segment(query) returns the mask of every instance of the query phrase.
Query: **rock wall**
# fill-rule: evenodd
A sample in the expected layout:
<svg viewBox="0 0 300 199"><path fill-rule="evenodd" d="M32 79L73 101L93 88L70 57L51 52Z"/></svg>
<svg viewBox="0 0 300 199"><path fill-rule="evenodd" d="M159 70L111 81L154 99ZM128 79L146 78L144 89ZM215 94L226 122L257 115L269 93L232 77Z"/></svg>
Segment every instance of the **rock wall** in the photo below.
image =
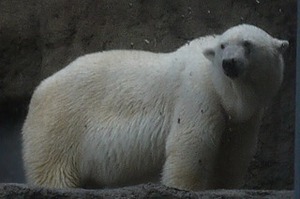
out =
<svg viewBox="0 0 300 199"><path fill-rule="evenodd" d="M140 49L158 52L166 52L174 50L189 40L208 34L219 33L232 26L241 23L249 23L259 26L275 36L290 41L290 47L285 56L286 64L285 79L281 91L271 105L267 108L260 135L257 153L252 161L247 177L245 188L266 189L291 189L293 182L293 156L295 100L294 101L295 81L296 10L296 0L226 0L222 1L214 0L153 0L149 1L139 0L120 1L116 0L88 0L84 1L70 0L37 1L33 0L1 0L0 5L0 125L8 124L13 125L18 121L22 121L27 111L28 102L33 91L40 81L62 68L75 58L86 53L111 49ZM0 146L3 152L21 149ZM10 132L0 132L4 140ZM7 173L2 173L0 177L1 181ZM5 177L14 183L15 178ZM3 164L0 160L0 171ZM19 160L19 156L14 158Z"/></svg>

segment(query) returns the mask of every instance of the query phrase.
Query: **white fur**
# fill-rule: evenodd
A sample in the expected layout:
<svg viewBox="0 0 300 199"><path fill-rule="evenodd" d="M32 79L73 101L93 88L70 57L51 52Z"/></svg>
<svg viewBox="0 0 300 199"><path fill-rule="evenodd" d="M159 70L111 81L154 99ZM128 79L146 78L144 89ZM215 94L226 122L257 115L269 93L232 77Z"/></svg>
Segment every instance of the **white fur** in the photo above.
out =
<svg viewBox="0 0 300 199"><path fill-rule="evenodd" d="M42 82L34 92L27 117L23 129L23 154L27 179L29 183L41 186L61 188L93 185L97 187L115 187L149 181L158 178L167 186L190 190L196 190L214 188L235 188L242 184L243 175L254 151L262 108L277 91L282 79L283 62L281 55L272 44L273 38L253 26L243 25L231 29L223 35L202 37L191 42L172 53L155 53L140 51L117 50L91 54L79 58L63 69ZM242 80L234 81L225 76L212 57L206 59L203 53L206 49L216 49L221 40L236 41L244 37L256 40L262 37L263 41L258 41L269 54L256 53L256 61L265 65L273 63L275 68L265 67L264 73L250 78L253 72L249 72L249 77ZM264 58L268 56L273 57L271 61Z"/></svg>

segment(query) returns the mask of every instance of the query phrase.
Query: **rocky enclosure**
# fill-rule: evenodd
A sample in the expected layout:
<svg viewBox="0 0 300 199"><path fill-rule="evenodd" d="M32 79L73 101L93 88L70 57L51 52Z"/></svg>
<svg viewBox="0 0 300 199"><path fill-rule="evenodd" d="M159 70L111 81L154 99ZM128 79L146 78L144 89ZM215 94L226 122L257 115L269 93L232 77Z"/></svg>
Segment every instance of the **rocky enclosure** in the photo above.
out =
<svg viewBox="0 0 300 199"><path fill-rule="evenodd" d="M291 46L285 56L286 63L285 78L281 91L270 106L266 108L266 112L261 130L257 153L253 159L246 178L245 188L258 189L291 189L293 184L294 108L295 75L296 9L296 0L243 0L239 1L231 0L220 1L216 0L130 0L126 1L110 0L88 0L84 1L70 0L41 1L31 0L26 1L16 0L1 0L0 6L0 137L3 143L9 138L12 144L0 144L0 182L23 182L22 178L16 179L16 175L9 173L21 173L22 169L20 163L20 128L14 131L7 130L4 126L12 126L19 125L24 119L31 94L39 82L63 67L78 56L92 52L113 49L140 49L158 52L165 52L172 51L190 40L207 34L220 33L231 26L241 23L248 23L256 25L266 30L275 37L289 40ZM11 161L7 161L7 154L15 154Z"/></svg>

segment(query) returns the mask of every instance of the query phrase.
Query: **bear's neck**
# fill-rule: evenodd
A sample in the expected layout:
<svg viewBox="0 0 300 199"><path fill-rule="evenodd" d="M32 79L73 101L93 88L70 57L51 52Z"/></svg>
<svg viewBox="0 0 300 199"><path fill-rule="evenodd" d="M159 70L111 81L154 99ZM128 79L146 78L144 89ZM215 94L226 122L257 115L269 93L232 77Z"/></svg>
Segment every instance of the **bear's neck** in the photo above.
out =
<svg viewBox="0 0 300 199"><path fill-rule="evenodd" d="M230 118L235 122L240 122L245 121L249 119L256 113L262 109L264 105L264 100L257 93L257 88L255 88L251 85L241 81L236 80L232 80L223 75L222 74L223 78L218 77L214 77L214 86L219 97L222 105L228 116Z"/></svg>

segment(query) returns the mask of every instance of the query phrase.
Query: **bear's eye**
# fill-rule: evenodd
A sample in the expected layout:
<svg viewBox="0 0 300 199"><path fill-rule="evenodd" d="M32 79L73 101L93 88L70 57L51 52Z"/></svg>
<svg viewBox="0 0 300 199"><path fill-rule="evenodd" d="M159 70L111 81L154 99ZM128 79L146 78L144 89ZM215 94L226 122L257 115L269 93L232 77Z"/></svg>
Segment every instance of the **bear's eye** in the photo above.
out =
<svg viewBox="0 0 300 199"><path fill-rule="evenodd" d="M225 47L224 43L223 45L222 43L220 46L221 49L224 49Z"/></svg>
<svg viewBox="0 0 300 199"><path fill-rule="evenodd" d="M250 41L246 40L243 42L243 46L246 48L250 48L252 44L251 43Z"/></svg>
<svg viewBox="0 0 300 199"><path fill-rule="evenodd" d="M247 40L246 40L242 42L244 43L243 44L246 54L250 55L249 54L251 53L252 49L252 42Z"/></svg>

